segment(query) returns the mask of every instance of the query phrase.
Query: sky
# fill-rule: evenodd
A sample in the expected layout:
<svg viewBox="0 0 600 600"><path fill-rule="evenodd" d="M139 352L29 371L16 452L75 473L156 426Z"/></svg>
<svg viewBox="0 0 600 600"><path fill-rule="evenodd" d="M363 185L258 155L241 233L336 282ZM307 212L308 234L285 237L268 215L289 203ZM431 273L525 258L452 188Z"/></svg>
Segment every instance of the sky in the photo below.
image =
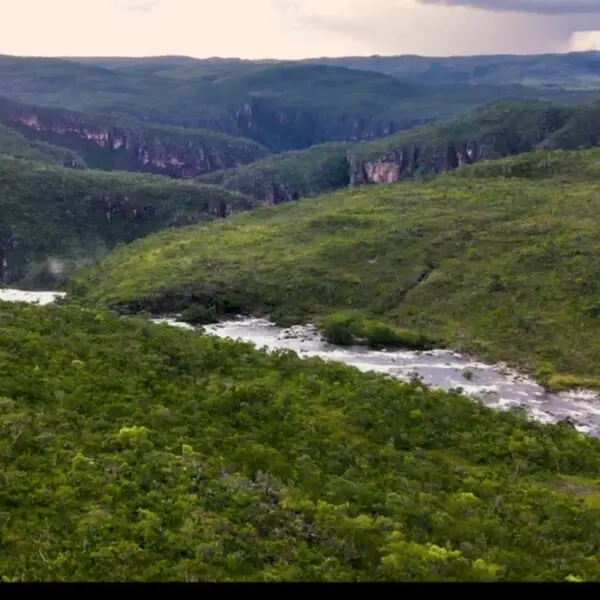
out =
<svg viewBox="0 0 600 600"><path fill-rule="evenodd" d="M0 54L35 56L128 56L185 55L197 57L225 57L290 59L328 56L417 54L431 56L486 54L521 54L600 49L600 0L0 0Z"/></svg>

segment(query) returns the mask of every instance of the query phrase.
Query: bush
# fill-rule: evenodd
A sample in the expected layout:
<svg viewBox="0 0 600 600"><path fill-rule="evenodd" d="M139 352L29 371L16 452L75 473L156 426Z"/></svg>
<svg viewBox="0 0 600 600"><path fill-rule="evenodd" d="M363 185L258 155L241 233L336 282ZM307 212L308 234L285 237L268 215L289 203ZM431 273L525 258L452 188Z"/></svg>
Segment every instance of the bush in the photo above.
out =
<svg viewBox="0 0 600 600"><path fill-rule="evenodd" d="M193 304L182 312L179 320L192 324L202 325L216 322L218 319L217 311L214 305L206 306L205 305Z"/></svg>
<svg viewBox="0 0 600 600"><path fill-rule="evenodd" d="M321 321L320 330L324 338L330 343L338 345L367 345L373 348L390 347L400 347L415 350L428 350L440 344L419 332L387 325L379 321L368 318L356 311L344 311L333 314Z"/></svg>

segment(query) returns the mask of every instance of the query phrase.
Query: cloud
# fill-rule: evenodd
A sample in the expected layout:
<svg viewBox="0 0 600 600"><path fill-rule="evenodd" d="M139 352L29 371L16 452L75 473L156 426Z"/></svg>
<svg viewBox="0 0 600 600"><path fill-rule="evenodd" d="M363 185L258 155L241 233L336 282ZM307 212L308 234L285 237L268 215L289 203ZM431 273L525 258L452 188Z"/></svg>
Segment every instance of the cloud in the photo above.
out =
<svg viewBox="0 0 600 600"><path fill-rule="evenodd" d="M430 0L317 0L304 0L297 3L301 8L294 17L304 31L332 34L362 46L361 54L416 54L432 56L488 54L519 54L564 52L569 50L574 32L593 29L600 30L600 7L594 15L578 12L567 14L548 11L544 14L521 11L498 10L499 5L508 5L500 0L479 0L477 9L472 5L476 0L453 0L451 4ZM509 0L522 9L527 0ZM480 10L483 5L497 8L494 10ZM569 0L569 6L577 5L579 0Z"/></svg>
<svg viewBox="0 0 600 600"><path fill-rule="evenodd" d="M576 51L588 51L592 50L596 51L600 51L600 31L584 31L574 33L571 40L571 50Z"/></svg>
<svg viewBox="0 0 600 600"><path fill-rule="evenodd" d="M127 3L119 2L118 4L120 8L127 11L142 12L150 12L156 7L157 3L156 1L150 1L146 2L132 3Z"/></svg>
<svg viewBox="0 0 600 600"><path fill-rule="evenodd" d="M422 4L448 6L458 6L474 8L498 12L519 12L543 15L555 15L562 14L566 15L585 14L600 14L600 5L598 0L418 0Z"/></svg>
<svg viewBox="0 0 600 600"><path fill-rule="evenodd" d="M589 32L600 31L600 0L544 0L504 0L337 0L140 0L22 0L15 2L1 0L0 53L49 56L125 56L185 54L198 57L229 56L290 59L319 56L420 54L430 56L559 52L598 46L598 36Z"/></svg>

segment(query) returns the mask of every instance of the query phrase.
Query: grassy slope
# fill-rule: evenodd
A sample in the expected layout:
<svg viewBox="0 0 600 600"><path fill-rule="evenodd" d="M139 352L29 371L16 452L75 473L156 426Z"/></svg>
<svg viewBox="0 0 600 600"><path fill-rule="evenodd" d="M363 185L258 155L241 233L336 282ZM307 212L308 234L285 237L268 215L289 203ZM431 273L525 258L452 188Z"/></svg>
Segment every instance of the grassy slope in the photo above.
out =
<svg viewBox="0 0 600 600"><path fill-rule="evenodd" d="M166 227L183 225L219 216L222 203L234 209L246 208L252 204L244 196L215 187L179 182L157 176L72 170L0 157L0 251L9 264L0 278L7 283L34 275L51 257L71 266L75 262L105 252L119 243L124 243Z"/></svg>
<svg viewBox="0 0 600 600"><path fill-rule="evenodd" d="M218 312L268 313L284 321L314 319L354 308L363 316L424 334L428 338L496 360L504 360L538 372L538 379L553 386L582 384L600 388L600 288L600 247L596 235L600 210L600 151L578 153L534 153L506 161L485 162L425 184L409 183L344 191L321 198L259 210L218 223L159 233L113 252L97 266L76 277L76 289L87 290L87 299L134 310L179 311L194 302L215 306Z"/></svg>
<svg viewBox="0 0 600 600"><path fill-rule="evenodd" d="M71 157L75 158L74 153L69 150L42 142L29 140L20 133L4 125L0 125L0 155L6 155L21 159L58 165L62 165L65 159Z"/></svg>
<svg viewBox="0 0 600 600"><path fill-rule="evenodd" d="M135 320L63 307L35 307L0 304L0 454L3 466L0 493L0 573L3 581L111 581L484 580L599 580L600 570L596 551L600 522L595 500L600 466L600 443L565 427L528 423L517 415L494 412L460 395L429 391L315 359L303 360L286 353L268 356L245 345Z"/></svg>

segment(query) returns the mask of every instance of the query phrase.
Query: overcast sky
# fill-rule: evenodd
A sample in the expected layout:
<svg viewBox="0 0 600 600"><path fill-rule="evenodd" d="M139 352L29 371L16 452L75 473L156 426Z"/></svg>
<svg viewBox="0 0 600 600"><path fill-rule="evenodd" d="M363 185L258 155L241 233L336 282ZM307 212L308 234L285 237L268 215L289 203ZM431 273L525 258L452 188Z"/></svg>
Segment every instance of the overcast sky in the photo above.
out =
<svg viewBox="0 0 600 600"><path fill-rule="evenodd" d="M51 56L118 56L176 55L290 59L305 57L384 54L417 54L433 56L498 53L564 52L570 50L600 49L600 12L600 0L0 0L0 54Z"/></svg>

